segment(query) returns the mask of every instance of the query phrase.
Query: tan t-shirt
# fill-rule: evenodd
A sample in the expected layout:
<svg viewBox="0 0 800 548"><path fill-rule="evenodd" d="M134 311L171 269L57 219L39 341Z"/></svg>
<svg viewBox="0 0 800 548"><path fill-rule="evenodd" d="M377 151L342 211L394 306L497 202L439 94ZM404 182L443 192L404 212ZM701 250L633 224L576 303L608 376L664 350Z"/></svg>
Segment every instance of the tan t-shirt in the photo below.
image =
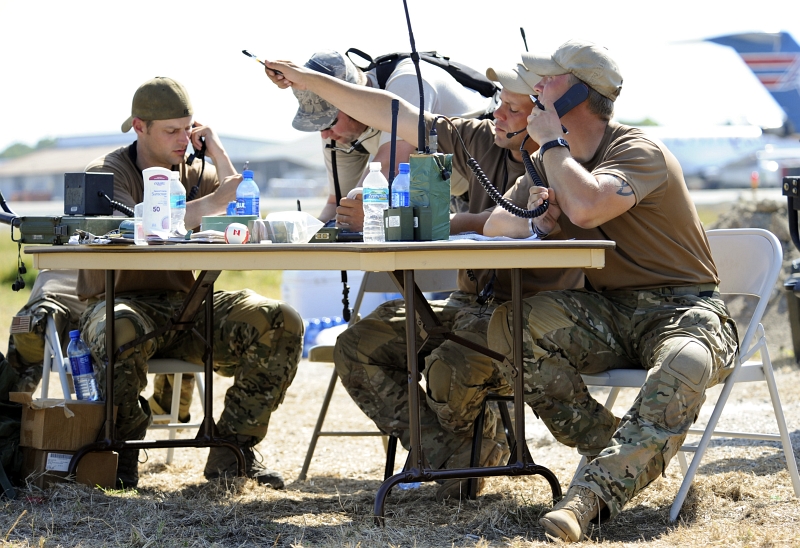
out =
<svg viewBox="0 0 800 548"><path fill-rule="evenodd" d="M525 172L523 164L513 159L507 150L494 145L495 129L493 120L451 118L472 157L476 159L484 172L502 194ZM469 181L469 213L480 213L494 208L495 204L466 163L468 158L456 134L445 120L439 119L436 126L438 137L439 152L453 153L453 169ZM578 269L524 269L522 276L524 297L531 296L541 291L583 287L583 273ZM473 294L482 290L495 270L473 270L476 281L471 281L466 270L460 270L458 278L459 290ZM498 268L494 288L495 297L508 301L511 297L511 271ZM436 116L426 113L427 133Z"/></svg>
<svg viewBox="0 0 800 548"><path fill-rule="evenodd" d="M91 162L86 168L86 172L109 172L114 174L114 200L131 207L144 200L144 186L142 174L130 156L130 150L135 144L121 147ZM117 271L115 279L115 293L120 294L126 292L159 290L188 292L195 280L191 271ZM78 275L77 294L81 300L105 295L105 272L97 270L81 270ZM202 162L196 158L190 166L183 161L176 170L180 172L180 179L187 191L187 197L193 185L197 184ZM210 162L206 161L202 180L199 185L198 197L213 193L219 185L216 169Z"/></svg>
<svg viewBox="0 0 800 548"><path fill-rule="evenodd" d="M556 237L564 239L572 238L584 240L612 240L617 243L615 249L606 251L606 266L601 269L588 269L584 272L589 283L597 292L624 289L647 289L672 286L683 286L719 282L706 235L686 186L680 165L672 153L661 143L637 129L612 122L608 125L595 156L582 166L595 175L608 174L626 182L634 192L636 204L625 213L592 229L583 229L576 226L563 214L558 221L562 232ZM525 206L532 182L527 174L506 196L517 205ZM547 184L547 177L540 153L535 153L532 158L542 181Z"/></svg>

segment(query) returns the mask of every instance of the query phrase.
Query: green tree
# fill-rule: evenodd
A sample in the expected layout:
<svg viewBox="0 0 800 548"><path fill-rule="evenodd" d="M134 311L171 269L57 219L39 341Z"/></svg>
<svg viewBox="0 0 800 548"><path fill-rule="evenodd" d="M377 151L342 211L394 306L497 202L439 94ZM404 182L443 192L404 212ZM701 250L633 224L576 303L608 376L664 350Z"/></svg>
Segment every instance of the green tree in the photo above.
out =
<svg viewBox="0 0 800 548"><path fill-rule="evenodd" d="M28 154L34 151L52 147L56 144L56 139L50 138L40 139L34 148L23 143L15 143L6 148L3 152L0 152L0 159L11 159L20 157Z"/></svg>

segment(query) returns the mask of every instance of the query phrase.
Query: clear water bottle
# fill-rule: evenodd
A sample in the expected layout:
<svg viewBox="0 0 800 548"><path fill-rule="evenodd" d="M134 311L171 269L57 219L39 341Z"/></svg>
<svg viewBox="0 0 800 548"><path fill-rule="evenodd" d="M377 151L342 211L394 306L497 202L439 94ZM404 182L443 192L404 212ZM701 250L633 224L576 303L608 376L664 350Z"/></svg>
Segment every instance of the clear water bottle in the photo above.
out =
<svg viewBox="0 0 800 548"><path fill-rule="evenodd" d="M399 163L399 173L392 183L391 191L392 197L392 208L409 207L410 203L410 181L409 174L410 170L409 163Z"/></svg>
<svg viewBox="0 0 800 548"><path fill-rule="evenodd" d="M171 234L177 236L183 236L187 233L184 222L186 208L186 189L180 181L180 175L178 171L172 171L170 179L170 213L171 217L170 230Z"/></svg>
<svg viewBox="0 0 800 548"><path fill-rule="evenodd" d="M97 401L99 398L96 379L94 372L91 353L88 347L82 339L81 334L79 330L73 330L69 332L70 340L67 350L67 353L72 371L73 381L77 399L91 401Z"/></svg>
<svg viewBox="0 0 800 548"><path fill-rule="evenodd" d="M368 243L381 243L385 241L383 211L388 208L388 182L382 173L380 162L369 162L369 173L363 182L363 208L364 212L363 231L363 242Z"/></svg>
<svg viewBox="0 0 800 548"><path fill-rule="evenodd" d="M257 185L253 179L254 174L252 170L244 170L242 174L244 179L239 183L236 193L236 215L252 215L259 216L260 191Z"/></svg>

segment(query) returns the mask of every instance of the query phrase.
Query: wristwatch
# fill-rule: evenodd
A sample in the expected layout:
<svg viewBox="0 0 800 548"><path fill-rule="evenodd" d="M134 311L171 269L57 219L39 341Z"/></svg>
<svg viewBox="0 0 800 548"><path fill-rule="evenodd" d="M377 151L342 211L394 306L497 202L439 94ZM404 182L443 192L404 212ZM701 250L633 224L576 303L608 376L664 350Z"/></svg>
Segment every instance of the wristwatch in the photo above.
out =
<svg viewBox="0 0 800 548"><path fill-rule="evenodd" d="M552 140L545 143L540 147L540 156L543 157L544 153L551 148L559 146L567 148L567 150L570 150L569 144L566 140L562 138L557 138L559 139Z"/></svg>

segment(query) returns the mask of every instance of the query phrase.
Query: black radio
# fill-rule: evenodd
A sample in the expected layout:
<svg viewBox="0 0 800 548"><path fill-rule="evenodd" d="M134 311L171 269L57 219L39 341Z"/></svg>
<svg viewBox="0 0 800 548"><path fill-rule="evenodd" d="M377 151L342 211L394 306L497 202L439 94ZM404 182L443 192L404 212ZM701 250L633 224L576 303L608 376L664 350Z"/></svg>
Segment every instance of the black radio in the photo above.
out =
<svg viewBox="0 0 800 548"><path fill-rule="evenodd" d="M113 198L113 189L114 177L112 173L86 172L88 173L64 173L64 214L71 216L109 216L114 213L110 202Z"/></svg>

